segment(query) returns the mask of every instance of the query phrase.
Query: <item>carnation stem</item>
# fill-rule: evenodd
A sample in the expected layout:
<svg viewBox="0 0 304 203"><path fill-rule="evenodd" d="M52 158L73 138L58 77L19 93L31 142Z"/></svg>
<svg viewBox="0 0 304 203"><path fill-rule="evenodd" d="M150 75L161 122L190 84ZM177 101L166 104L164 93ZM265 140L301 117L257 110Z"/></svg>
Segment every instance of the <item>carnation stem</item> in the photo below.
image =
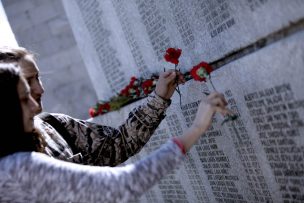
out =
<svg viewBox="0 0 304 203"><path fill-rule="evenodd" d="M209 73L209 79L210 83L212 86L214 90L214 91L218 92L217 91L211 79L211 75Z"/></svg>
<svg viewBox="0 0 304 203"><path fill-rule="evenodd" d="M179 77L178 72L179 70L177 68L178 64L175 65L175 69L176 75L175 82L177 85L175 89L179 95L180 101L180 108L182 106L181 95L181 93L179 87L178 80L179 82Z"/></svg>
<svg viewBox="0 0 304 203"><path fill-rule="evenodd" d="M234 121L230 121L232 122L232 127L236 135L236 137L241 144L242 142L242 140L235 125L235 122Z"/></svg>

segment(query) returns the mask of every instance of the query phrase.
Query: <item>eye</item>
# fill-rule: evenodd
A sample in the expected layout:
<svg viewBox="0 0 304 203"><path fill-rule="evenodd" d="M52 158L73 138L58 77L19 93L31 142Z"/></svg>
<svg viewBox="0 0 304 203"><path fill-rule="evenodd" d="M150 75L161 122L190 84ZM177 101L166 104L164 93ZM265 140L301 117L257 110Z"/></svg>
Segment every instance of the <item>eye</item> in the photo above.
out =
<svg viewBox="0 0 304 203"><path fill-rule="evenodd" d="M31 85L33 81L33 79L32 78L28 78L26 79L28 84Z"/></svg>

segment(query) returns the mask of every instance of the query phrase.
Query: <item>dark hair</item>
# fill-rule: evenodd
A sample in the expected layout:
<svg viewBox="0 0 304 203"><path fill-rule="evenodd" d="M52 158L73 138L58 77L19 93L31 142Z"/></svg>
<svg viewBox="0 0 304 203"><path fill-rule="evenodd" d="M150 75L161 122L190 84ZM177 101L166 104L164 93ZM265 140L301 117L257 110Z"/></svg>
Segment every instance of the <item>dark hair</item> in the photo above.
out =
<svg viewBox="0 0 304 203"><path fill-rule="evenodd" d="M22 76L20 74L20 68L18 68L16 64L8 63L0 63L0 94L3 96L0 100L1 115L0 116L0 157L2 157L16 152L29 151L43 151L43 144L41 135L37 132L29 133L24 133L23 115L17 88Z"/></svg>

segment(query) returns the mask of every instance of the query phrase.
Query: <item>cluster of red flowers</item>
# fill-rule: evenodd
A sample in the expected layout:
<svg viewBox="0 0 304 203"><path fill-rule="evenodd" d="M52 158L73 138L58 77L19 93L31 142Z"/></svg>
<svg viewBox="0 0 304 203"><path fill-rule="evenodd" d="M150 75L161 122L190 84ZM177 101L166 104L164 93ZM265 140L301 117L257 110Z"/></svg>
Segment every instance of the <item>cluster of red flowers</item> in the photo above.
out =
<svg viewBox="0 0 304 203"><path fill-rule="evenodd" d="M122 89L117 97L113 97L110 102L101 101L96 104L96 106L89 109L89 113L91 117L95 117L95 116L104 114L110 111L116 110L123 106L125 104L133 100L145 97L149 94L155 89L156 81L158 78L157 76L153 76L149 79L145 80L141 78L137 78L133 76L130 80L129 84L123 89Z"/></svg>
<svg viewBox="0 0 304 203"><path fill-rule="evenodd" d="M97 103L96 106L89 109L89 113L91 117L95 117L95 116L104 114L110 111L116 110L120 108L127 103L129 103L137 99L145 97L149 94L155 89L156 83L158 76L153 75L150 79L145 80L141 78L132 77L129 84L123 89L122 89L117 97L113 97L110 101L106 102L102 101ZM193 66L190 72L184 73L184 78L187 80L193 79L197 81L205 81L212 71L212 67L206 62L202 61L197 65ZM181 56L182 50L173 48L168 48L163 58L168 62L175 64L175 68L179 63L179 57Z"/></svg>
<svg viewBox="0 0 304 203"><path fill-rule="evenodd" d="M130 83L122 90L121 90L120 94L121 96L125 96L127 97L131 95L132 96L139 96L140 94L139 90L138 89L137 83L138 79L137 78L133 76L134 77L131 77Z"/></svg>
<svg viewBox="0 0 304 203"><path fill-rule="evenodd" d="M154 88L156 83L155 79L157 79L157 77L152 78L147 80L139 79L133 76L131 79L129 84L122 90L121 91L119 95L122 96L134 98L139 98L137 97L145 96L152 92Z"/></svg>
<svg viewBox="0 0 304 203"><path fill-rule="evenodd" d="M101 103L103 102L99 103L98 104L95 108L91 108L89 109L89 113L91 117L94 117L98 115L101 115L110 111L111 109L110 103Z"/></svg>

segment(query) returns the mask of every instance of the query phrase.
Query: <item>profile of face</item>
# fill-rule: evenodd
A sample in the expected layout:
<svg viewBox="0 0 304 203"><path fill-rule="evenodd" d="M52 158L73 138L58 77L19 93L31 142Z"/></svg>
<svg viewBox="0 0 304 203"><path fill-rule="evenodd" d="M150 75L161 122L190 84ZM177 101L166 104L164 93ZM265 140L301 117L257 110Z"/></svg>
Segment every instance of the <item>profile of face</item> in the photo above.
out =
<svg viewBox="0 0 304 203"><path fill-rule="evenodd" d="M29 86L25 80L26 79L20 78L19 83L18 81L17 89L19 97L21 107L23 116L23 120L24 130L26 132L32 132L34 129L34 119L33 119L40 107L36 101L33 98L30 93L30 89Z"/></svg>
<svg viewBox="0 0 304 203"><path fill-rule="evenodd" d="M41 99L44 92L44 87L43 89L42 83L39 76L39 70L37 65L33 57L29 56L26 56L20 60L19 64L21 68L23 75L27 81L29 86L30 86L30 91L31 95L35 100L38 103L39 107L37 110L36 114L40 113L41 112L43 108Z"/></svg>

